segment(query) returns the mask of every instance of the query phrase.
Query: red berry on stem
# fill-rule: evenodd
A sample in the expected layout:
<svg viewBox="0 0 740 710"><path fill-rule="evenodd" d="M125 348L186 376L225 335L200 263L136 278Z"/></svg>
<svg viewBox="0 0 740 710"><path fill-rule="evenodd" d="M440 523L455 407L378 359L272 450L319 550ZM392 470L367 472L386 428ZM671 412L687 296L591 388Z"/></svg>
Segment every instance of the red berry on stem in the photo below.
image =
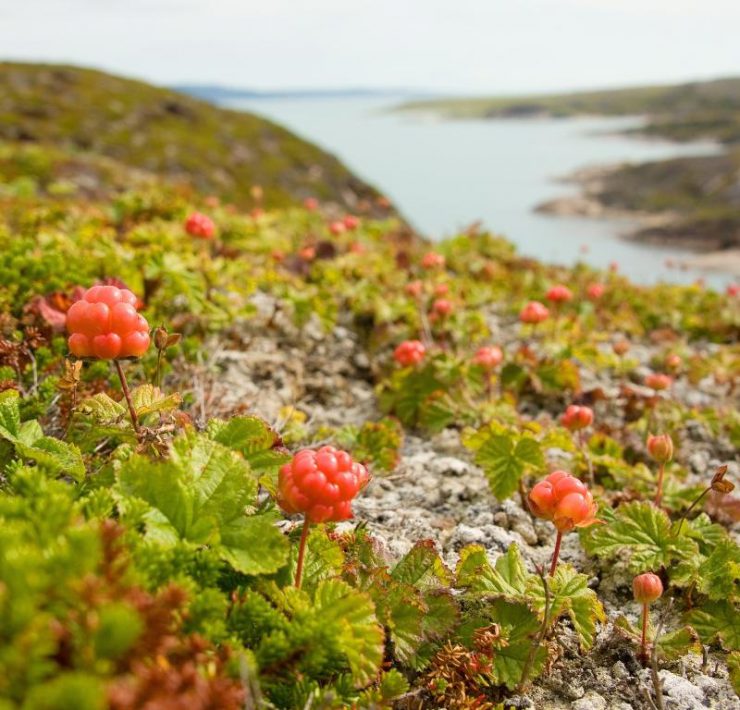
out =
<svg viewBox="0 0 740 710"><path fill-rule="evenodd" d="M203 239L211 239L215 234L216 229L215 224L211 218L206 215L199 212L192 212L187 218L185 222L185 228L187 233L192 236Z"/></svg>
<svg viewBox="0 0 740 710"><path fill-rule="evenodd" d="M394 352L394 357L397 362L404 367L418 364L424 359L426 352L426 348L422 342L418 340L405 341L398 345Z"/></svg>
<svg viewBox="0 0 740 710"><path fill-rule="evenodd" d="M436 252L427 252L422 259L421 264L423 268L428 270L442 268L445 266L445 258L443 255Z"/></svg>
<svg viewBox="0 0 740 710"><path fill-rule="evenodd" d="M642 604L653 602L663 595L663 585L660 577L652 573L645 573L634 577L632 585L634 598L638 602Z"/></svg>
<svg viewBox="0 0 740 710"><path fill-rule="evenodd" d="M563 426L571 431L575 431L583 429L591 425L594 417L593 410L587 406L569 405L561 418L561 422Z"/></svg>
<svg viewBox="0 0 740 710"><path fill-rule="evenodd" d="M503 353L500 347L496 346L481 346L476 352L472 360L473 364L483 368L485 370L492 370L498 366L503 360Z"/></svg>
<svg viewBox="0 0 740 710"><path fill-rule="evenodd" d="M546 298L553 303L557 304L571 301L573 298L573 294L569 288L563 285L557 285L550 288L546 294Z"/></svg>
<svg viewBox="0 0 740 710"><path fill-rule="evenodd" d="M532 301L527 303L520 313L519 318L521 322L529 324L537 324L546 320L549 316L549 312L548 308L538 301Z"/></svg>

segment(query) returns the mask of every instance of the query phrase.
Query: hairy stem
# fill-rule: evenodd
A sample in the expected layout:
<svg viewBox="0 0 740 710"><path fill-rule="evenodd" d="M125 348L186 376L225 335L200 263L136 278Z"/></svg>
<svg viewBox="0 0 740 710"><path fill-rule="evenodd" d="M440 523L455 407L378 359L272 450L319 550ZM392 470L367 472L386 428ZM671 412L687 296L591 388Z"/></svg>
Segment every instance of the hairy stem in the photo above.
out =
<svg viewBox="0 0 740 710"><path fill-rule="evenodd" d="M551 564L549 572L549 576L553 576L556 570L559 556L563 533L558 530L555 545L553 552Z"/></svg>
<svg viewBox="0 0 740 710"><path fill-rule="evenodd" d="M303 567L304 565L305 552L310 523L308 518L304 518L303 526L299 546L298 556L296 568L295 581L295 588L301 588Z"/></svg>
<svg viewBox="0 0 740 710"><path fill-rule="evenodd" d="M133 427L137 437L140 435L140 431L138 419L131 397L126 378L119 360L113 360L120 380L124 396L127 403Z"/></svg>
<svg viewBox="0 0 740 710"><path fill-rule="evenodd" d="M646 662L648 658L647 645L647 632L649 620L649 604L644 602L642 612L642 621L641 644L641 650L640 657Z"/></svg>
<svg viewBox="0 0 740 710"><path fill-rule="evenodd" d="M655 499L655 505L660 507L662 501L663 491L663 484L665 469L665 463L661 462L659 465L658 479L657 484L657 489Z"/></svg>
<svg viewBox="0 0 740 710"><path fill-rule="evenodd" d="M679 520L677 526L675 533L672 534L677 537L680 533L683 523L687 518L690 513L706 495L708 493L712 490L712 486L710 485L697 497L683 514Z"/></svg>

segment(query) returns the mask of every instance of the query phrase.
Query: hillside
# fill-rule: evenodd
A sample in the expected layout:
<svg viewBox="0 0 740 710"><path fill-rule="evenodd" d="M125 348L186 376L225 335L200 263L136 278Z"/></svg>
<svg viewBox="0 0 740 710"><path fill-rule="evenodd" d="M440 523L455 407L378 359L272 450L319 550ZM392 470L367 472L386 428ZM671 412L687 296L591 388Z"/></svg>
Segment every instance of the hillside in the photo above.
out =
<svg viewBox="0 0 740 710"><path fill-rule="evenodd" d="M721 293L696 285L636 286L617 271L547 265L518 255L510 242L474 227L431 246L400 221L337 212L337 205L321 202L253 210L195 190L198 172L183 174L189 189L120 155L82 150L49 118L15 124L25 134L0 142L0 702L1 710L331 710L507 710L528 707L579 710L736 709L740 678L740 500L732 490L738 479L740 288ZM91 126L102 126L111 108L87 102L74 109ZM176 120L177 134L157 133L166 144L200 140ZM54 141L27 140L35 126L45 126Z"/></svg>
<svg viewBox="0 0 740 710"><path fill-rule="evenodd" d="M0 63L0 139L55 146L75 151L95 153L192 188L201 194L218 194L224 200L253 207L252 186L262 186L266 206L285 205L312 196L355 210L365 202L372 204L378 193L350 173L337 159L269 121L250 114L222 109L183 94L92 70L68 66Z"/></svg>

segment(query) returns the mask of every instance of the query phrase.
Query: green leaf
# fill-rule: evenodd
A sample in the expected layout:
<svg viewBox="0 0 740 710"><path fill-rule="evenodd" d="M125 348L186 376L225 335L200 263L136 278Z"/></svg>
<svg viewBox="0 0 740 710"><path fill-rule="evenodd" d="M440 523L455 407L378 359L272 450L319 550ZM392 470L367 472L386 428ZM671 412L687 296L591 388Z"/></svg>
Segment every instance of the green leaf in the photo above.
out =
<svg viewBox="0 0 740 710"><path fill-rule="evenodd" d="M79 481L83 479L86 472L82 454L76 446L51 437L45 436L38 422L34 420L21 423L18 393L14 390L8 390L0 394L0 438L11 444L19 456L24 459L34 461L38 466L55 475L65 474Z"/></svg>
<svg viewBox="0 0 740 710"><path fill-rule="evenodd" d="M504 434L490 436L478 450L475 456L475 462L482 468L488 479L493 493L499 500L504 499L516 492L521 478L528 467L538 469L544 467L544 457L539 443L531 437L527 436L519 438Z"/></svg>
<svg viewBox="0 0 740 710"><path fill-rule="evenodd" d="M740 696L740 651L734 651L727 656L727 664L731 683L736 693Z"/></svg>
<svg viewBox="0 0 740 710"><path fill-rule="evenodd" d="M131 395L134 408L139 418L143 418L153 413L172 411L178 408L182 400L181 394L177 393L166 395L156 386L149 384L144 384L132 390Z"/></svg>
<svg viewBox="0 0 740 710"><path fill-rule="evenodd" d="M513 690L520 682L527 660L531 653L542 623L526 604L508 602L504 600L497 600L492 604L491 615L492 621L500 625L502 636L507 642L496 649L493 659L492 674L495 683L504 685ZM536 677L543 669L547 653L541 645L536 651L529 678Z"/></svg>
<svg viewBox="0 0 740 710"><path fill-rule="evenodd" d="M489 562L486 551L482 546L475 545L467 546L461 551L456 573L457 587L464 587L473 592L497 595L511 599L521 599L525 594L528 579L531 575L526 572L517 546L513 544L509 548L506 553L500 556L492 568Z"/></svg>
<svg viewBox="0 0 740 710"><path fill-rule="evenodd" d="M279 467L290 459L290 455L282 446L282 441L279 435L262 419L252 416L234 417L227 422L216 419L209 421L206 431L209 437L229 448L240 452L249 463L252 469L258 476L267 473L276 473Z"/></svg>
<svg viewBox="0 0 740 710"><path fill-rule="evenodd" d="M676 562L695 559L698 554L697 544L683 532L677 536L672 534L670 520L665 512L646 502L632 502L619 507L613 521L595 527L590 535L582 535L582 542L588 553L601 558L612 559L626 553L629 560L629 571L636 573L659 569L664 566L671 572L671 566Z"/></svg>
<svg viewBox="0 0 740 710"><path fill-rule="evenodd" d="M700 607L693 609L686 614L685 619L699 634L704 643L710 644L718 640L724 648L731 651L740 650L740 610L737 605L725 600L707 602Z"/></svg>
<svg viewBox="0 0 740 710"><path fill-rule="evenodd" d="M414 546L397 564L391 574L392 578L399 582L411 585L421 590L443 586L448 586L451 582L451 575L439 556L432 540L418 541Z"/></svg>
<svg viewBox="0 0 740 710"><path fill-rule="evenodd" d="M730 601L738 600L738 590L740 582L740 548L731 538L727 537L717 544L714 550L698 568L698 586L700 591L711 599L715 600L724 599Z"/></svg>
<svg viewBox="0 0 740 710"><path fill-rule="evenodd" d="M553 576L547 579L550 595L547 626L553 625L564 613L568 615L578 636L581 649L586 652L592 647L595 637L597 621L604 622L606 618L603 607L595 592L588 587L588 576L577 572L570 564L560 564ZM533 601L534 608L540 615L544 615L545 603L545 596L541 578L531 575L528 582L528 595Z"/></svg>
<svg viewBox="0 0 740 710"><path fill-rule="evenodd" d="M223 525L220 532L221 544L221 557L232 565L239 572L252 575L273 573L283 566L288 554L288 541L275 525L279 517L277 513L238 517Z"/></svg>
<svg viewBox="0 0 740 710"><path fill-rule="evenodd" d="M691 626L684 626L673 631L661 635L657 641L658 653L660 657L668 661L675 661L689 653L702 654L702 647L697 633Z"/></svg>

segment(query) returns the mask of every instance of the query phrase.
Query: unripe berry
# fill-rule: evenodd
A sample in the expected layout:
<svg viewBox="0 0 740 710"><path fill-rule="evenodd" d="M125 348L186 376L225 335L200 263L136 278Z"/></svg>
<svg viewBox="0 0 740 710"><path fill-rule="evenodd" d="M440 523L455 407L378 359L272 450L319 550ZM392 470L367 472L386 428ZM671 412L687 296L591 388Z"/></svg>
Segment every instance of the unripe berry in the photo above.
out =
<svg viewBox="0 0 740 710"><path fill-rule="evenodd" d="M185 222L185 229L188 234L203 239L211 239L215 234L216 227L211 218L199 212L192 212L187 218Z"/></svg>
<svg viewBox="0 0 740 710"><path fill-rule="evenodd" d="M344 222L338 220L330 223L329 230L332 235L337 236L343 234L347 229Z"/></svg>
<svg viewBox="0 0 740 710"><path fill-rule="evenodd" d="M592 283L587 288L587 296L590 300L595 301L601 299L604 294L606 289L604 285L600 283Z"/></svg>
<svg viewBox="0 0 740 710"><path fill-rule="evenodd" d="M661 435L650 435L647 440L647 448L650 455L654 460L660 463L665 463L671 460L673 456L673 441L669 434L663 434Z"/></svg>
<svg viewBox="0 0 740 710"><path fill-rule="evenodd" d="M563 426L571 431L575 431L583 429L591 425L594 417L592 409L586 406L569 405L561 418L561 422Z"/></svg>
<svg viewBox="0 0 740 710"><path fill-rule="evenodd" d="M657 391L667 390L672 385L672 378L668 375L660 373L650 373L645 379L645 384L649 387Z"/></svg>
<svg viewBox="0 0 740 710"><path fill-rule="evenodd" d="M616 340L612 345L612 349L615 354L621 357L627 353L630 348L630 344L628 340L624 339Z"/></svg>
<svg viewBox="0 0 740 710"><path fill-rule="evenodd" d="M548 308L538 301L532 301L527 303L520 313L519 318L521 322L529 324L537 324L545 320L549 317L549 312Z"/></svg>
<svg viewBox="0 0 740 710"><path fill-rule="evenodd" d="M563 285L557 285L550 288L546 294L546 298L553 303L562 303L571 301L573 298L573 294L570 289Z"/></svg>
<svg viewBox="0 0 740 710"><path fill-rule="evenodd" d="M398 345L394 352L394 357L397 362L404 367L418 364L423 360L426 353L426 348L422 342L418 340L405 341Z"/></svg>
<svg viewBox="0 0 740 710"><path fill-rule="evenodd" d="M667 369L673 370L677 370L682 366L682 360L679 354L673 353L666 355L665 361L665 365Z"/></svg>
<svg viewBox="0 0 740 710"><path fill-rule="evenodd" d="M653 602L662 596L663 591L663 585L660 578L656 575L652 573L645 573L635 577L632 584L634 599L641 604L648 604Z"/></svg>
<svg viewBox="0 0 740 710"><path fill-rule="evenodd" d="M86 291L80 300L72 304L67 314L66 325L69 333L68 344L71 353L78 357L92 357L102 359L116 359L130 357L139 357L145 353L150 343L149 327L146 319L136 311L137 298L131 291L108 285L105 286L94 286Z"/></svg>
<svg viewBox="0 0 740 710"><path fill-rule="evenodd" d="M423 258L421 264L424 269L430 269L443 268L445 265L445 258L443 255L436 252L427 252Z"/></svg>
<svg viewBox="0 0 740 710"><path fill-rule="evenodd" d="M418 298L422 294L423 290L423 284L421 280L416 280L406 284L405 289L406 294L414 298Z"/></svg>
<svg viewBox="0 0 740 710"><path fill-rule="evenodd" d="M349 454L329 446L324 446L316 451L308 449L298 451L290 462L281 467L278 478L278 503L287 514L303 513L309 522L335 522L350 519L352 515L351 503L354 498L369 482L370 476L365 466L353 461Z"/></svg>
<svg viewBox="0 0 740 710"><path fill-rule="evenodd" d="M476 352L472 360L473 364L477 365L486 370L492 370L502 362L503 358L503 353L500 347L496 346L482 346Z"/></svg>
<svg viewBox="0 0 740 710"><path fill-rule="evenodd" d="M567 532L576 527L585 527L597 522L595 516L598 507L585 484L565 471L555 471L537 484L531 489L528 498L531 511L537 517L552 521L559 533Z"/></svg>

